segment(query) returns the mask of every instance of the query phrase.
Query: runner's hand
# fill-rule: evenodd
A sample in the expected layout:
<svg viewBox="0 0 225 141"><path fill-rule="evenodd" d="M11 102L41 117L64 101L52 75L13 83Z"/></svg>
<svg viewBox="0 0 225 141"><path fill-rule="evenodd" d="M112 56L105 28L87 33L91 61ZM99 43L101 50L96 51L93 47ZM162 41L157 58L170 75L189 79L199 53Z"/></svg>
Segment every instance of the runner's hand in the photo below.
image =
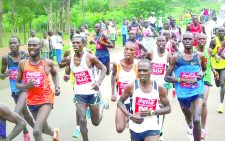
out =
<svg viewBox="0 0 225 141"><path fill-rule="evenodd" d="M63 79L64 79L65 82L68 82L70 80L70 76L68 75L64 75Z"/></svg>
<svg viewBox="0 0 225 141"><path fill-rule="evenodd" d="M60 87L55 87L55 96L59 96L60 94Z"/></svg>
<svg viewBox="0 0 225 141"><path fill-rule="evenodd" d="M214 78L217 80L219 80L219 73L217 71L213 70Z"/></svg>
<svg viewBox="0 0 225 141"><path fill-rule="evenodd" d="M116 95L114 93L111 97L111 101L115 102L117 99Z"/></svg>
<svg viewBox="0 0 225 141"><path fill-rule="evenodd" d="M130 120L131 120L137 124L141 124L144 120L144 118L137 114L131 114L130 116Z"/></svg>
<svg viewBox="0 0 225 141"><path fill-rule="evenodd" d="M27 89L33 88L35 84L33 80L29 80L27 84L25 86L26 90Z"/></svg>
<svg viewBox="0 0 225 141"><path fill-rule="evenodd" d="M9 72L6 71L6 72L0 75L0 79L4 80L5 78L9 76Z"/></svg>
<svg viewBox="0 0 225 141"><path fill-rule="evenodd" d="M93 84L92 85L92 89L90 90L93 90L98 91L100 86L100 83L96 82Z"/></svg>
<svg viewBox="0 0 225 141"><path fill-rule="evenodd" d="M219 55L216 55L216 61L219 62L221 58Z"/></svg>
<svg viewBox="0 0 225 141"><path fill-rule="evenodd" d="M185 79L181 78L180 81L181 82L182 82L186 83L190 85L195 85L193 84L197 83L197 78L189 79Z"/></svg>

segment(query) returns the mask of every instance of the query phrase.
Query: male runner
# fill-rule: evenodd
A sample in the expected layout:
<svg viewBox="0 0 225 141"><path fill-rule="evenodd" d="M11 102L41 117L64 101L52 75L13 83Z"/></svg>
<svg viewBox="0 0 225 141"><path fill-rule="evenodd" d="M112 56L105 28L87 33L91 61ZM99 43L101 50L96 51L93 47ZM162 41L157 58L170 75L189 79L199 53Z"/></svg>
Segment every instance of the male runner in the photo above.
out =
<svg viewBox="0 0 225 141"><path fill-rule="evenodd" d="M114 101L119 100L119 99L122 94L124 89L127 84L134 81L137 77L137 60L134 59L135 49L136 47L134 43L132 42L127 42L125 46L124 47L124 58L117 63L111 63L113 64L112 69L111 86L112 90L112 95L111 100ZM116 129L118 133L121 133L125 129L127 120L127 117L125 116L124 115L120 109L121 108L117 108L116 115L115 124L116 122ZM125 105L128 111L130 112L130 108L131 97L130 97L125 101ZM115 92L115 87L117 88L117 92Z"/></svg>
<svg viewBox="0 0 225 141"><path fill-rule="evenodd" d="M54 93L51 88L49 75L53 76L52 77L53 82L55 86L55 94L56 96L60 94L60 90L59 83L58 74L55 68L54 67L53 61L48 59L43 59L40 57L41 45L41 40L35 37L34 38L30 38L28 41L28 48L29 56L31 56L27 59L20 60L17 77L17 82L16 84L18 88L22 90L26 90L27 94L27 104L34 118L36 123L35 124L33 130L33 135L35 139L35 141L43 141L42 134L42 132L53 137L53 141L59 141L58 130L59 129L54 129L54 131L48 126L47 119L51 111L54 101ZM23 81L24 83L21 82Z"/></svg>
<svg viewBox="0 0 225 141"><path fill-rule="evenodd" d="M131 42L135 43L136 48L135 51L135 59L140 59L144 57L145 55L146 52L147 54L147 49L142 45L144 44L142 44L137 40L136 39L136 33L134 31L130 31L129 34L129 38Z"/></svg>
<svg viewBox="0 0 225 141"><path fill-rule="evenodd" d="M110 54L107 48L112 48L112 44L109 38L105 35L103 33L101 30L101 25L98 23L96 23L95 26L95 30L96 34L94 40L95 41L90 41L91 45L93 43L95 43L96 47L96 56L101 63L102 63L106 66L107 70L106 74L109 75L110 73Z"/></svg>
<svg viewBox="0 0 225 141"><path fill-rule="evenodd" d="M166 90L162 85L157 83L157 81L152 81L151 78L151 63L148 59L143 59L138 62L138 80L132 82L128 84L127 85L124 90L123 94L122 94L118 103L118 106L125 116L129 117L129 126L130 130L131 138L132 141L158 141L159 139L160 132L161 128L161 126L159 122L159 115L163 115L167 114L171 112L171 109L169 101L167 97ZM132 113L129 113L126 108L124 104L124 102L131 94L133 98L132 105ZM159 107L159 101L165 106L162 108Z"/></svg>
<svg viewBox="0 0 225 141"><path fill-rule="evenodd" d="M163 37L164 35L166 39L166 43L165 47L168 52L173 55L174 53L178 52L178 48L176 42L175 41L171 39L171 35L169 30L164 30L162 33Z"/></svg>
<svg viewBox="0 0 225 141"><path fill-rule="evenodd" d="M201 121L201 128L202 126L201 133L201 139L205 139L205 135L206 133L205 129L207 114L207 101L210 87L212 86L211 81L211 71L212 69L215 79L219 79L219 76L217 72L212 68L211 67L211 60L210 56L208 52L208 48L205 48L206 43L207 39L206 35L202 33L200 33L197 38L198 38L198 44L197 51L201 52L203 53L205 57L206 71L203 81L204 81L205 88L205 92L204 95L202 108Z"/></svg>
<svg viewBox="0 0 225 141"><path fill-rule="evenodd" d="M20 60L25 59L27 55L26 54L24 51L20 51L19 46L20 48L20 42L19 38L15 36L16 37L12 36L9 42L9 47L10 51L7 55L2 58L2 63L1 74L0 78L3 79L5 79L5 77L9 77L11 91L12 93L11 97L12 96L16 104L15 111L16 113L21 114L22 112L22 118L24 115L25 120L33 127L34 125L34 121L28 110L26 105L25 104L26 98L26 94L20 91L16 86L16 80L18 69L18 65ZM23 131L24 137L24 141L30 141L30 136L27 128L25 127ZM6 71L7 67L9 71L9 72Z"/></svg>
<svg viewBox="0 0 225 141"><path fill-rule="evenodd" d="M186 31L189 31L193 33L194 37L194 39L193 46L196 47L198 46L198 42L197 38L198 34L202 33L206 34L205 29L205 27L199 23L199 21L197 15L193 15L192 17L192 21L188 26L187 24Z"/></svg>
<svg viewBox="0 0 225 141"><path fill-rule="evenodd" d="M80 125L80 129L83 139L83 141L89 141L88 134L86 115L86 111L89 106L91 113L91 120L93 125L97 126L100 124L103 114L103 106L98 104L102 103L100 100L99 88L106 74L106 68L96 57L85 50L83 50L84 44L85 46L85 41L83 37L81 36L76 36L72 38L72 43L74 51L74 56L69 56L66 58L67 66L69 67L66 67L64 79L65 81L69 80L69 76L72 71L73 74L75 79L74 86L74 95L75 93L74 101L76 105L78 122L77 125ZM96 78L95 74L93 71L94 67L97 67L97 69L101 70L100 73L99 79L97 81Z"/></svg>
<svg viewBox="0 0 225 141"><path fill-rule="evenodd" d="M22 119L24 118L20 117L17 113L11 111L6 105L2 104L0 104L0 141L10 141L14 139L25 127L26 129L26 122ZM16 124L16 125L9 135L6 138L6 120Z"/></svg>
<svg viewBox="0 0 225 141"><path fill-rule="evenodd" d="M218 32L216 37L215 38L211 40L210 45L210 51L212 66L219 74L219 76L220 76L218 80L215 79L216 86L219 87L220 87L220 104L217 111L220 113L222 113L224 112L224 108L223 104L225 91L224 84L225 86L225 58L221 57L218 53L220 47L224 45L221 44L224 42L225 36L225 27L222 26L218 28Z"/></svg>
<svg viewBox="0 0 225 141"><path fill-rule="evenodd" d="M181 29L177 24L176 26L176 21L174 17L171 17L170 20L170 31L171 33L175 33L177 41L178 47L179 45L179 44L181 41L181 36L182 34Z"/></svg>
<svg viewBox="0 0 225 141"><path fill-rule="evenodd" d="M169 66L166 73L165 80L165 81L175 83L175 89L180 105L185 117L185 119L189 127L189 134L192 135L192 126L193 128L194 141L200 141L201 139L200 134L201 136L201 129L200 120L202 105L202 99L204 96L204 91L203 74L206 69L206 66L204 60L204 56L205 55L200 52L194 52L193 49L193 45L194 37L192 33L190 32L184 32L183 37L182 41L184 46L184 51L175 54L171 57ZM174 77L173 73L174 71L175 75Z"/></svg>

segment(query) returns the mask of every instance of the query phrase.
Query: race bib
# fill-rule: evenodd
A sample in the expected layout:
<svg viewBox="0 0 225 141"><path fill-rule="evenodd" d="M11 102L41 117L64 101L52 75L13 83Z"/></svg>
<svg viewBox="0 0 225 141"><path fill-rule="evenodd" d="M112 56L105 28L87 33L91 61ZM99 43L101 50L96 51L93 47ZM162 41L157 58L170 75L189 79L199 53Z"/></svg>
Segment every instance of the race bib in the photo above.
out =
<svg viewBox="0 0 225 141"><path fill-rule="evenodd" d="M99 44L98 41L95 41L96 49L102 49L102 45Z"/></svg>
<svg viewBox="0 0 225 141"><path fill-rule="evenodd" d="M16 80L18 71L13 69L10 69L9 72L9 79L12 80Z"/></svg>
<svg viewBox="0 0 225 141"><path fill-rule="evenodd" d="M180 74L180 78L187 79L195 79L197 77L198 73L196 72L190 73L186 72L188 73L184 72L181 72ZM196 83L193 85L187 84L189 83L182 82L180 83L181 87L188 88L194 88L198 87L198 83Z"/></svg>
<svg viewBox="0 0 225 141"><path fill-rule="evenodd" d="M44 74L41 72L25 72L25 83L26 85L29 81L33 81L34 83L34 87L39 88L43 88L44 86Z"/></svg>
<svg viewBox="0 0 225 141"><path fill-rule="evenodd" d="M128 83L118 82L118 92L119 96L121 96L123 92L125 87L127 84Z"/></svg>
<svg viewBox="0 0 225 141"><path fill-rule="evenodd" d="M137 113L144 110L151 110L149 109L153 110L156 110L157 101L159 100L155 99L150 99L138 97L136 97L135 102L135 111L134 109L135 113Z"/></svg>
<svg viewBox="0 0 225 141"><path fill-rule="evenodd" d="M164 75L165 70L166 66L166 64L154 63L152 63L152 74L155 75Z"/></svg>
<svg viewBox="0 0 225 141"><path fill-rule="evenodd" d="M74 75L76 82L77 85L81 85L86 84L92 82L92 81L91 77L88 71L82 71L80 72L75 72Z"/></svg>

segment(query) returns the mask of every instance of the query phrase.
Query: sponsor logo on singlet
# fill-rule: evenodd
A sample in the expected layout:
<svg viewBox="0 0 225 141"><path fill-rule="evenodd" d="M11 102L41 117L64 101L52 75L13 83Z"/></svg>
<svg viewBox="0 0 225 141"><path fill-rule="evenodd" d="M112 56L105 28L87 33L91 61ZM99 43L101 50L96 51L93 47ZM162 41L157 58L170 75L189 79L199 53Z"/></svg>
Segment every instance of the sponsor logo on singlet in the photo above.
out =
<svg viewBox="0 0 225 141"><path fill-rule="evenodd" d="M135 113L137 113L144 110L151 110L149 109L153 110L156 110L157 101L159 100L155 99L148 99L146 98L136 97L135 102L135 110L134 108Z"/></svg>
<svg viewBox="0 0 225 141"><path fill-rule="evenodd" d="M92 81L91 77L88 71L86 70L87 71L75 72L74 75L76 82L77 85L81 85L89 83Z"/></svg>
<svg viewBox="0 0 225 141"><path fill-rule="evenodd" d="M34 86L34 87L39 88L43 88L44 86L44 74L41 72L25 72L25 83L26 85L29 81L33 81L35 85Z"/></svg>
<svg viewBox="0 0 225 141"><path fill-rule="evenodd" d="M180 78L185 79L196 79L198 73L196 72L191 73L189 72L181 72L180 74ZM188 88L194 88L198 87L198 83L196 83L192 85L189 84L185 82L182 82L180 83L181 87Z"/></svg>
<svg viewBox="0 0 225 141"><path fill-rule="evenodd" d="M152 74L155 75L164 75L166 64L156 63L152 63Z"/></svg>
<svg viewBox="0 0 225 141"><path fill-rule="evenodd" d="M18 71L14 69L10 69L9 72L9 79L12 80L16 80Z"/></svg>
<svg viewBox="0 0 225 141"><path fill-rule="evenodd" d="M119 93L118 91L119 95L120 96L121 96L125 88L125 86L129 83L122 82L118 82L118 87L119 91L118 89Z"/></svg>

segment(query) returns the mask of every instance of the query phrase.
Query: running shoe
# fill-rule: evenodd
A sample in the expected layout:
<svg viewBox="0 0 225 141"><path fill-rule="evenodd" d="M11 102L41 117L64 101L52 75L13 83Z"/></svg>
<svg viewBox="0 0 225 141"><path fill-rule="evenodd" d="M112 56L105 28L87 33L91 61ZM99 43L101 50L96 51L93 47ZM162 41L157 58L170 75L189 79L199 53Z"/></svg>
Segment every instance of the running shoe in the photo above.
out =
<svg viewBox="0 0 225 141"><path fill-rule="evenodd" d="M102 99L100 103L100 106L107 110L109 109L109 103L105 101Z"/></svg>
<svg viewBox="0 0 225 141"><path fill-rule="evenodd" d="M54 129L53 141L59 141L59 129L57 128Z"/></svg>
<svg viewBox="0 0 225 141"><path fill-rule="evenodd" d="M218 111L217 109L218 113L224 113L224 108L222 104L221 104L218 109Z"/></svg>
<svg viewBox="0 0 225 141"><path fill-rule="evenodd" d="M23 134L24 141L31 141L30 137L29 132Z"/></svg>
<svg viewBox="0 0 225 141"><path fill-rule="evenodd" d="M204 140L205 140L206 134L206 132L201 132L201 139Z"/></svg>
<svg viewBox="0 0 225 141"><path fill-rule="evenodd" d="M89 108L87 108L86 113L86 115L87 119L91 119L91 112Z"/></svg>
<svg viewBox="0 0 225 141"><path fill-rule="evenodd" d="M164 137L162 136L160 136L159 141L164 141Z"/></svg>
<svg viewBox="0 0 225 141"><path fill-rule="evenodd" d="M78 129L77 127L73 133L73 137L75 138L79 138L81 134L79 127Z"/></svg>

